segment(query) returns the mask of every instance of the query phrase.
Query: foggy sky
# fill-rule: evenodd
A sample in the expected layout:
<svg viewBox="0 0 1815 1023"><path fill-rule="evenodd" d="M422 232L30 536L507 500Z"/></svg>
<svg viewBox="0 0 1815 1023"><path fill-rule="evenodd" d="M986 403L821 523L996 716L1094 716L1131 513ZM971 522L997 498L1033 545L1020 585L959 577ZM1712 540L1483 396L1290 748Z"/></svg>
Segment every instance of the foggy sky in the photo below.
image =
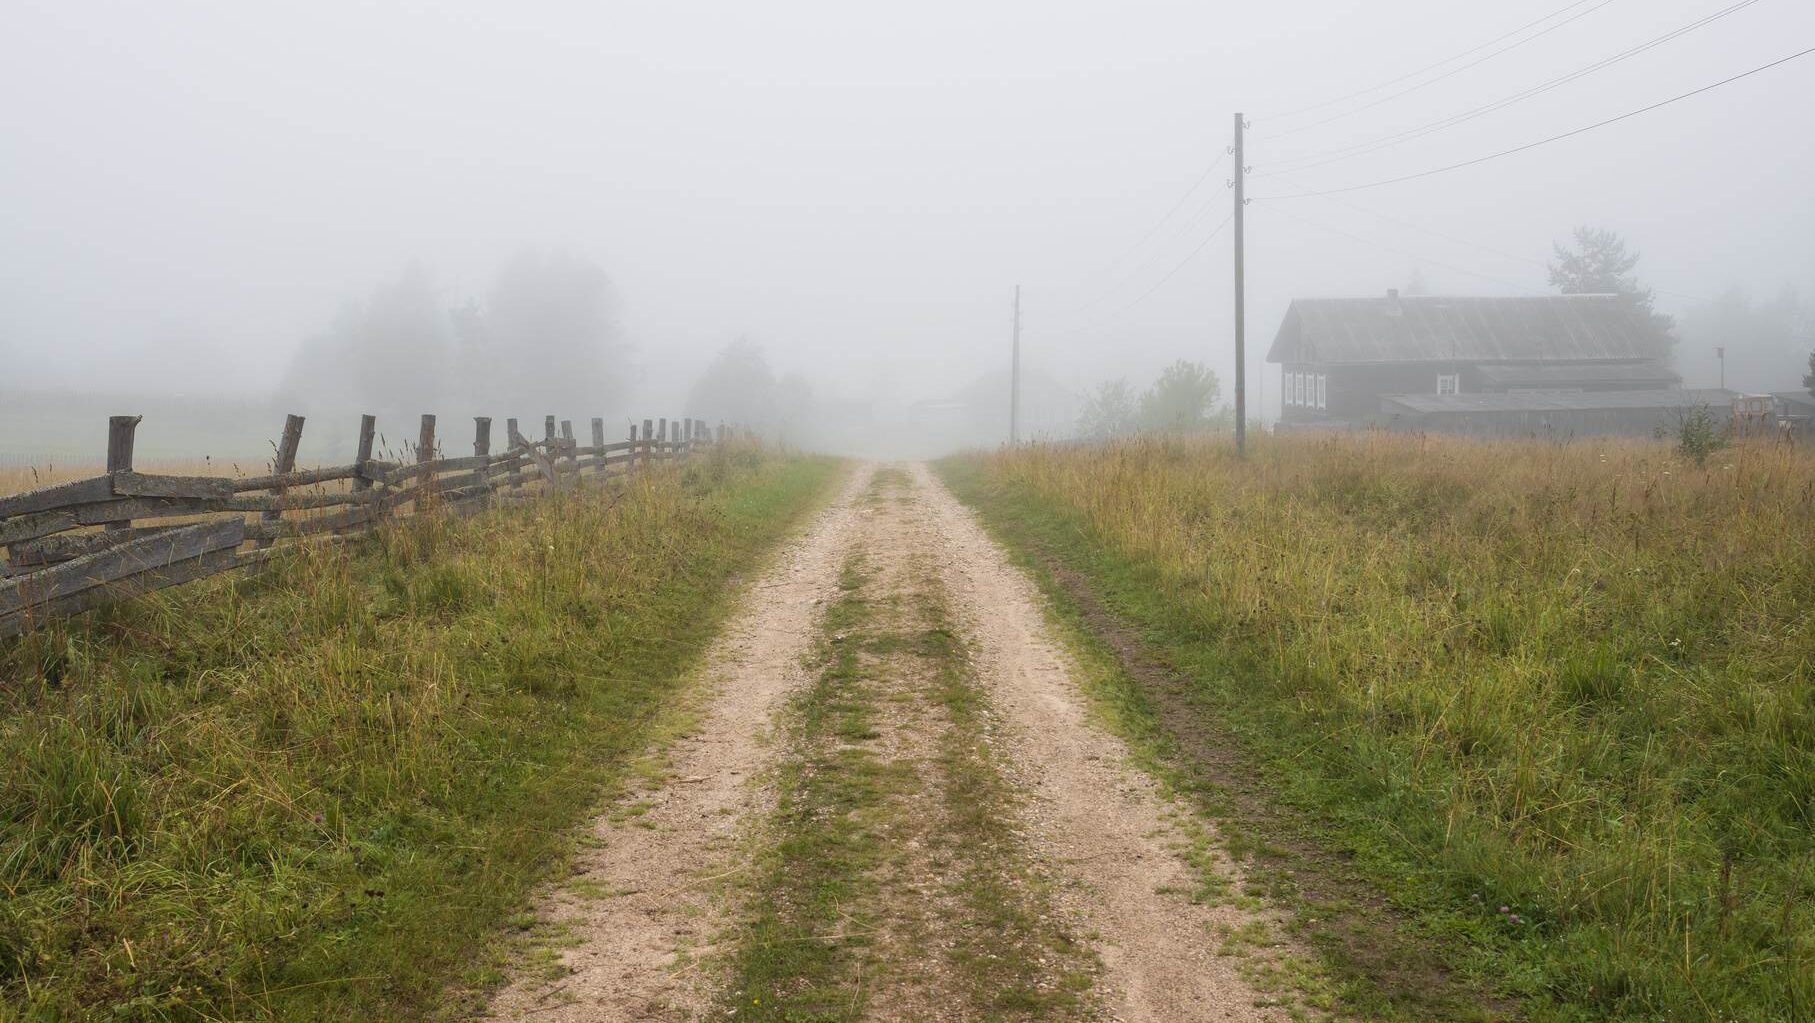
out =
<svg viewBox="0 0 1815 1023"><path fill-rule="evenodd" d="M260 393L275 389L294 352L345 300L420 264L454 304L483 293L500 264L526 246L562 247L594 258L610 273L649 406L670 408L715 350L743 335L765 346L778 370L802 370L824 394L894 400L947 396L1006 362L1012 286L1023 284L1026 360L1078 389L1110 376L1146 377L1173 358L1202 358L1230 377L1230 250L1226 232L1149 299L1112 316L1175 266L1227 212L1226 166L1141 250L1119 259L1227 147L1233 110L1252 119L1250 195L1345 185L1452 163L1597 121L1815 45L1815 3L1770 0L1549 94L1404 146L1279 179L1268 164L1422 124L1573 70L1726 6L1727 0L1618 0L1538 40L1429 88L1323 127L1269 141L1264 136L1317 119L1275 115L1380 82L1471 47L1564 5L1563 0L1213 3L1075 2L763 3L104 4L12 1L0 33L0 357L10 386ZM1542 290L1548 245L1582 222L1616 229L1645 254L1637 271L1673 313L1737 283L1763 299L1789 283L1815 298L1815 56L1627 122L1477 167L1384 188L1249 207L1249 386L1259 389L1266 346L1290 297L1376 293L1420 274L1434 293L1514 294ZM1355 207L1471 240L1458 245ZM1276 208L1368 240L1360 243L1292 220ZM1691 385L1707 360L1683 353Z"/></svg>

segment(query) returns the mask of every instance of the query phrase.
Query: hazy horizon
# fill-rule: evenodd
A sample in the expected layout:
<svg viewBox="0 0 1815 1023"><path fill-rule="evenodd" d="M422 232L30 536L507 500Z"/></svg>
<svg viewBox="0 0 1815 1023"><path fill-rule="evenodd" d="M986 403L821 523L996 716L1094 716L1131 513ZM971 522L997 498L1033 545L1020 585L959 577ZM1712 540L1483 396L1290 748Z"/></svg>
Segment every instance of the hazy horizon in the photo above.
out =
<svg viewBox="0 0 1815 1023"><path fill-rule="evenodd" d="M526 252L571 254L605 273L624 399L590 414L677 412L707 362L738 337L763 346L776 373L799 373L821 399L891 408L954 396L1007 366L1013 289L1022 285L1025 364L1071 392L1120 375L1140 383L1177 358L1206 361L1231 389L1230 240L1226 229L1185 262L1230 210L1227 163L1162 221L1230 142L1232 112L1248 115L1248 360L1251 409L1277 414L1276 374L1263 356L1292 297L1376 294L1418 279L1434 294L1547 294L1544 261L1577 224L1612 228L1644 254L1635 273L1680 320L1734 287L1765 304L1789 287L1815 302L1815 57L1804 58L1602 129L1465 169L1328 197L1265 198L1375 181L1474 158L1598 122L1815 46L1815 4L1760 0L1632 57L1479 118L1359 157L1284 174L1292 158L1364 143L1521 93L1733 6L1730 0L1459 5L1413 0L1369 8L1323 1L1224 9L1189 3L936 3L889 9L833 4L382 5L14 4L0 55L0 348L4 390L275 398L302 347L347 308L415 268L448 311L487 300L502 269ZM1295 116L1290 111L1375 86L1556 13L1554 31L1397 97L1419 79ZM1784 353L1730 348L1726 372L1736 387L1796 386ZM1700 340L1677 347L1686 384L1713 384L1713 353Z"/></svg>

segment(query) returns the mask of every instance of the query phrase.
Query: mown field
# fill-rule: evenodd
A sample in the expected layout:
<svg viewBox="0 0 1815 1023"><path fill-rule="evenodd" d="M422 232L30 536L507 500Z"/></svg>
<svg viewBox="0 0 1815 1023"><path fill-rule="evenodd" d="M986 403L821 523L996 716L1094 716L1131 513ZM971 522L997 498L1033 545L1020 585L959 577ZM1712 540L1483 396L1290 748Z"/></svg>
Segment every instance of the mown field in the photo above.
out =
<svg viewBox="0 0 1815 1023"><path fill-rule="evenodd" d="M456 520L410 519L348 549L307 552L255 577L210 580L104 610L0 646L0 1020L434 1019L460 1015L500 974L504 923L523 910L532 886L566 861L577 825L674 720L669 697L684 683L745 573L820 496L835 464L731 448L644 475L613 491L584 491Z"/></svg>
<svg viewBox="0 0 1815 1023"><path fill-rule="evenodd" d="M1139 439L1102 447L1032 447L947 461L944 476L1031 565L1084 647L1103 638L1082 607L1096 601L1188 690L1193 711L1234 738L1280 800L1301 809L1323 842L1383 893L1396 918L1480 994L1481 1014L1544 1020L1815 1020L1815 458L1774 445L1727 449L1698 468L1659 442L1500 443L1380 435L1259 439L1245 464L1218 440ZM1116 715L1175 762L1205 748L1160 719L1165 697L1149 683L1123 676ZM1319 944L1318 903L1300 902L1300 938ZM1265 836L1241 852L1265 860Z"/></svg>

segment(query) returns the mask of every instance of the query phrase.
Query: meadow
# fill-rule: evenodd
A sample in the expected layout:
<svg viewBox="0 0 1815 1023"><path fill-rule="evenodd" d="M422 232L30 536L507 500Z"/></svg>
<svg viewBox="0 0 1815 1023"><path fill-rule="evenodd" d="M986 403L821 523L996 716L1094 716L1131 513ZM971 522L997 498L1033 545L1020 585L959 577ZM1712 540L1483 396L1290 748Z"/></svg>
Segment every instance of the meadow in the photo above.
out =
<svg viewBox="0 0 1815 1023"><path fill-rule="evenodd" d="M1062 578L1074 578L1192 693L1194 712L1228 730L1279 798L1299 808L1445 962L1512 1015L1535 1020L1812 1020L1815 1002L1815 457L1776 444L1739 445L1696 465L1663 443L1600 441L1561 444L1387 435L1257 437L1245 462L1223 440L1149 437L1096 446L1032 446L947 460L943 475L1037 574L1082 647L1101 640ZM1124 727L1163 732L1150 683L1123 676ZM1192 757L1190 742L1163 742L1167 757Z"/></svg>
<svg viewBox="0 0 1815 1023"><path fill-rule="evenodd" d="M457 518L410 517L344 547L301 550L255 575L215 578L41 628L0 646L0 907L0 1020L434 1019L464 1015L501 976L509 921L520 919L534 885L567 862L579 825L618 781L648 766L647 752L675 723L673 703L746 573L820 496L835 464L728 444L683 465L661 467L610 485Z"/></svg>

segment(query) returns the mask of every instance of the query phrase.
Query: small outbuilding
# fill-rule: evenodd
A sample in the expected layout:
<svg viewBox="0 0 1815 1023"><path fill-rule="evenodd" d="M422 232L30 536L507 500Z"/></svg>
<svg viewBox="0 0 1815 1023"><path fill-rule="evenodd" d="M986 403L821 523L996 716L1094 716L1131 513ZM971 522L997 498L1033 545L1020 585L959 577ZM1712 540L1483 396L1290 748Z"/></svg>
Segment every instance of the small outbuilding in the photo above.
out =
<svg viewBox="0 0 1815 1023"><path fill-rule="evenodd" d="M1735 392L1719 389L1644 390L1552 392L1528 391L1492 394L1403 395L1383 397L1378 423L1391 430L1442 432L1488 437L1531 436L1560 439L1586 435L1654 436L1659 430L1672 431L1694 410L1703 409L1723 428L1731 421Z"/></svg>

